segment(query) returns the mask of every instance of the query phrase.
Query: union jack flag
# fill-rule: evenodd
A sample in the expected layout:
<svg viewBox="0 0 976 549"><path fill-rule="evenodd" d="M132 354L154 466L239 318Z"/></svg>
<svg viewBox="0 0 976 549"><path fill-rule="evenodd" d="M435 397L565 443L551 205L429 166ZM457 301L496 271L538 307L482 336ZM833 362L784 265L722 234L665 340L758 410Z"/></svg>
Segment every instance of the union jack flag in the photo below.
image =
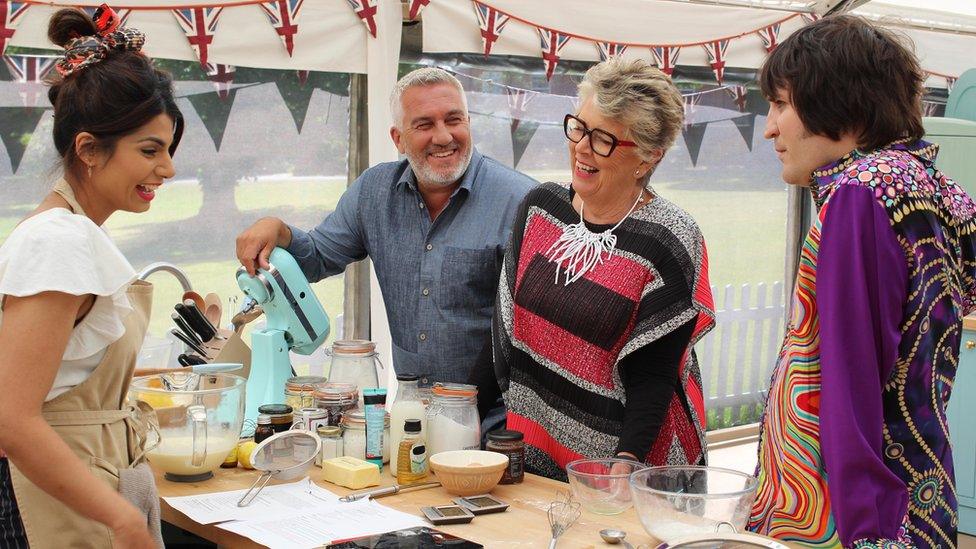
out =
<svg viewBox="0 0 976 549"><path fill-rule="evenodd" d="M263 2L261 6L284 44L289 55L291 58L294 47L294 37L298 31L297 19L304 0L275 0L277 1Z"/></svg>
<svg viewBox="0 0 976 549"><path fill-rule="evenodd" d="M487 58L494 43L499 37L506 24L511 19L508 15L500 13L492 7L486 6L476 1L473 2L478 20L484 47L484 54Z"/></svg>
<svg viewBox="0 0 976 549"><path fill-rule="evenodd" d="M601 61L605 61L611 57L623 54L623 52L627 49L627 45L620 44L609 42L597 42L599 50Z"/></svg>
<svg viewBox="0 0 976 549"><path fill-rule="evenodd" d="M772 52L778 44L778 35L780 31L780 25L778 22L777 24L771 25L757 31L767 52Z"/></svg>
<svg viewBox="0 0 976 549"><path fill-rule="evenodd" d="M821 18L821 16L815 13L802 13L801 16L804 21L808 24L812 24Z"/></svg>
<svg viewBox="0 0 976 549"><path fill-rule="evenodd" d="M4 51L9 40L12 39L23 14L28 8L30 4L26 2L17 2L0 0L0 9L3 15L3 24L0 28L0 54Z"/></svg>
<svg viewBox="0 0 976 549"><path fill-rule="evenodd" d="M656 64L660 70L669 76L672 76L673 71L677 63L680 51L680 47L668 46L653 46L650 48Z"/></svg>
<svg viewBox="0 0 976 549"><path fill-rule="evenodd" d="M697 110L697 105L700 103L701 93L694 93L683 96L684 126L686 129L692 125L694 116Z"/></svg>
<svg viewBox="0 0 976 549"><path fill-rule="evenodd" d="M540 35L542 53L542 57L546 65L546 79L550 80L554 72L556 66L559 60L559 54L571 37L554 30L539 27L537 29Z"/></svg>
<svg viewBox="0 0 976 549"><path fill-rule="evenodd" d="M430 3L430 0L411 0L410 4L409 15L409 19L412 20L416 19L417 17L423 9L425 7Z"/></svg>
<svg viewBox="0 0 976 549"><path fill-rule="evenodd" d="M375 18L377 13L377 0L347 0L348 3L367 28L372 37L377 37L377 30Z"/></svg>
<svg viewBox="0 0 976 549"><path fill-rule="evenodd" d="M200 61L201 67L206 68L208 61L208 48L213 41L218 19L223 9L222 7L195 7L183 9L175 9L171 10L175 16L177 21L187 37L190 45Z"/></svg>
<svg viewBox="0 0 976 549"><path fill-rule="evenodd" d="M725 88L733 100L739 111L740 112L745 112L747 103L747 97L748 91L745 86L735 85Z"/></svg>
<svg viewBox="0 0 976 549"><path fill-rule="evenodd" d="M213 83L219 98L223 100L227 99L232 88L236 67L228 65L207 63L205 69L209 80Z"/></svg>
<svg viewBox="0 0 976 549"><path fill-rule="evenodd" d="M511 121L511 130L515 131L527 111L528 106L538 94L532 91L514 88L506 88Z"/></svg>
<svg viewBox="0 0 976 549"><path fill-rule="evenodd" d="M728 47L730 40L726 40L714 41L702 46L705 50L708 56L710 64L719 84L722 85L724 76L724 71L726 64L725 60Z"/></svg>
<svg viewBox="0 0 976 549"><path fill-rule="evenodd" d="M42 95L46 94L46 89L43 85L43 80L53 67L58 58L53 56L13 55L4 55L3 59L14 81L20 84L19 91L24 107L32 108L37 106Z"/></svg>

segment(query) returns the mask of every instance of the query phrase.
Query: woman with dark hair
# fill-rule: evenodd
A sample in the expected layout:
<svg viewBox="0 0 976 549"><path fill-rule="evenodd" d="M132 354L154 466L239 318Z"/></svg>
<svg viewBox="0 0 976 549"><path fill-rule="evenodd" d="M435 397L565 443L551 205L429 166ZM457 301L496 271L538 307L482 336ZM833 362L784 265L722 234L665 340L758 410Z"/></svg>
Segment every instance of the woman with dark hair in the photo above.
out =
<svg viewBox="0 0 976 549"><path fill-rule="evenodd" d="M53 140L63 162L63 176L33 212L16 227L0 248L0 425L0 547L162 547L153 475L143 457L148 423L137 408L127 406L125 396L147 325L152 286L135 280L134 270L100 226L116 211L146 212L160 184L174 175L172 156L182 134L182 117L174 99L170 77L154 68L151 60L139 52L145 39L139 30L118 27L118 17L104 4L91 19L80 10L64 9L51 16L48 37L66 50L56 66L59 75L48 94L54 108Z"/></svg>

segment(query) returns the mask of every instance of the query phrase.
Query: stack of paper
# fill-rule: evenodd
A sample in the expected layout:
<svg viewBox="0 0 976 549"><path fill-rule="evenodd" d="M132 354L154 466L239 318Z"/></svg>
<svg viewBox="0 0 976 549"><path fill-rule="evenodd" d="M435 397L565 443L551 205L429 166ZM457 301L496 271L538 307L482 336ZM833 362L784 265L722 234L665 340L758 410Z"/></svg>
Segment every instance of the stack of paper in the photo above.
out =
<svg viewBox="0 0 976 549"><path fill-rule="evenodd" d="M333 541L427 525L420 517L397 511L366 499L348 503L339 502L338 496L316 485L307 478L298 482L267 487L246 507L238 507L237 503L247 490L243 490L188 496L163 498L169 505L201 524L221 523L218 527L251 539L256 542L270 547L299 549L320 547Z"/></svg>

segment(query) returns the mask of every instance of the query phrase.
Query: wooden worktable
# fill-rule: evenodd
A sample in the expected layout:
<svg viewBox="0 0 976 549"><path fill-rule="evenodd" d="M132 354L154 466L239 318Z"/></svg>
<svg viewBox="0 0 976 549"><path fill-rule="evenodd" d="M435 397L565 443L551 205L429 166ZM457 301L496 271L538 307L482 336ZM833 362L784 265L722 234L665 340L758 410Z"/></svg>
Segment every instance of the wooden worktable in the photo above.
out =
<svg viewBox="0 0 976 549"><path fill-rule="evenodd" d="M567 484L527 474L522 484L497 486L491 493L509 503L510 507L507 512L478 516L470 524L439 526L435 528L480 543L493 549L548 547L550 532L546 512L550 502L556 499L557 491L570 489ZM559 547L579 549L602 547L611 547L600 538L599 531L604 528L618 528L627 532L627 540L636 548L640 543L653 548L658 545L646 533L640 524L634 509L615 516L603 516L584 511L574 526L560 537ZM258 475L254 470L234 469L217 469L214 478L198 483L176 483L165 480L160 473L156 472L156 481L160 496L181 496L244 489L248 488ZM215 525L203 525L196 523L161 500L162 520L218 544L222 547L247 548L264 547L246 538L219 528ZM440 487L387 496L379 499L379 503L404 512L421 516L419 508L423 506L449 504L454 497ZM319 485L339 495L344 495L351 490L321 481L321 468L313 467L310 471L311 478ZM394 479L384 470L381 478L385 485L392 484Z"/></svg>

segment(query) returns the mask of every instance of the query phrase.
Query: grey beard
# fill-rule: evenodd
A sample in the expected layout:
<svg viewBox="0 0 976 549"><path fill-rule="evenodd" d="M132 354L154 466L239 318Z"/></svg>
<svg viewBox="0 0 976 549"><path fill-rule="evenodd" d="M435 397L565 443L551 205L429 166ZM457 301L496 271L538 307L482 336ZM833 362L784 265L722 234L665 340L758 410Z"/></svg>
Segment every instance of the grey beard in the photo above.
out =
<svg viewBox="0 0 976 549"><path fill-rule="evenodd" d="M431 169L425 160L417 159L413 155L407 154L408 161L418 182L422 182L428 184L440 187L444 187L452 185L460 179L468 168L473 152L473 147L469 147L466 156L454 171L446 175L439 174ZM423 158L427 158L425 152Z"/></svg>

